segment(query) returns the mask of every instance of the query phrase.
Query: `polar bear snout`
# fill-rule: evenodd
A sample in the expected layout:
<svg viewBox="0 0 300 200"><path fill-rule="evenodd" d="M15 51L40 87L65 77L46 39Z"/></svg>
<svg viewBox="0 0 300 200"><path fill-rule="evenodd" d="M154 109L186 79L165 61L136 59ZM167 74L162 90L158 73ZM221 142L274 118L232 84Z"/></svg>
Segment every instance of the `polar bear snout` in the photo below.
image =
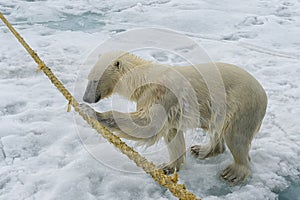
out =
<svg viewBox="0 0 300 200"><path fill-rule="evenodd" d="M98 102L101 98L101 94L97 94L98 81L89 81L85 91L85 93L83 97L83 101L89 103L94 103Z"/></svg>
<svg viewBox="0 0 300 200"><path fill-rule="evenodd" d="M93 94L84 95L83 100L84 102L89 103L96 103L101 99L101 95L98 95L98 97L95 93Z"/></svg>

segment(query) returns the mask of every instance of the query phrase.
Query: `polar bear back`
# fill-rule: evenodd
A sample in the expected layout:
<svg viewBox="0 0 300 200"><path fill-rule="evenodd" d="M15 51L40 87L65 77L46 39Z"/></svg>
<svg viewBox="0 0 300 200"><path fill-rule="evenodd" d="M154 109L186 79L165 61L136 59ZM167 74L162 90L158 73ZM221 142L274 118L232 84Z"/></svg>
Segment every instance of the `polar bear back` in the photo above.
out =
<svg viewBox="0 0 300 200"><path fill-rule="evenodd" d="M205 64L201 64L194 66L176 67L176 71L180 72L182 74L189 79L192 86L195 90L198 95L199 101L208 101L211 96L211 90L220 90L220 92L225 92L226 96L226 104L228 112L235 112L238 108L241 115L244 113L254 112L258 112L259 117L265 115L267 103L267 96L264 89L261 85L253 76L243 69L234 65L225 63L207 63Z"/></svg>

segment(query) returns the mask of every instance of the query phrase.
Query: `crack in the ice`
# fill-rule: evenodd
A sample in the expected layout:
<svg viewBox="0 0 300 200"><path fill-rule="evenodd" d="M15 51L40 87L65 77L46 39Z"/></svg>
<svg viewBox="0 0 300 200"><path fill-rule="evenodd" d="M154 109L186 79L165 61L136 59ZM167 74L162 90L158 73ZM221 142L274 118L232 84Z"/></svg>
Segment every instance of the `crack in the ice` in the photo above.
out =
<svg viewBox="0 0 300 200"><path fill-rule="evenodd" d="M240 46L248 49L254 51L278 57L281 57L291 59L295 59L300 60L300 55L290 55L283 52L276 51L272 50L262 47L252 44L244 42L240 42L240 40L237 44Z"/></svg>
<svg viewBox="0 0 300 200"><path fill-rule="evenodd" d="M281 131L285 134L288 134L286 130L279 125L275 120L276 120L276 115L274 113L270 112L269 115L270 115L272 120L271 119L271 124L273 124L275 126Z"/></svg>
<svg viewBox="0 0 300 200"><path fill-rule="evenodd" d="M1 137L0 139L0 149L4 159L5 160L7 156L6 155L4 148L4 146L1 140Z"/></svg>
<svg viewBox="0 0 300 200"><path fill-rule="evenodd" d="M1 147L1 151L4 159L6 159L6 155L5 151L3 147Z"/></svg>

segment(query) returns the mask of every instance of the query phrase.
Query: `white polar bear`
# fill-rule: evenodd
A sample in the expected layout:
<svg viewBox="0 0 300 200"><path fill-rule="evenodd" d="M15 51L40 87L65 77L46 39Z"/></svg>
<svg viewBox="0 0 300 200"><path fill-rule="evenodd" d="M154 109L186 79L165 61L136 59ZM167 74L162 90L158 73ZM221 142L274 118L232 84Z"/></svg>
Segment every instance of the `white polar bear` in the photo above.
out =
<svg viewBox="0 0 300 200"><path fill-rule="evenodd" d="M235 161L222 171L221 177L228 182L237 184L245 180L250 173L249 164L250 160L249 153L251 142L259 130L266 112L267 102L267 97L264 90L257 80L244 70L234 65L223 63L210 63L197 65L197 69L201 71L209 71L215 67L217 68L223 81L226 100L224 104L226 108L223 121L216 119L217 114L213 109L213 104L222 105L221 100L212 98L206 81L193 66L173 67L147 61L130 53L122 52L111 52L101 55L96 65L92 69L88 77L88 83L83 100L89 103L95 103L102 99L107 97L116 92L137 103L136 111L131 113L124 113L112 111L102 113L96 112L86 104L82 104L81 107L98 119L97 120L122 137L134 140L150 145L154 144L159 138L164 137L169 151L170 163L162 167L166 175L180 169L181 165L185 160L185 144L183 132L189 128L196 128L194 122L199 122L197 126L210 133L210 142L206 145L196 145L191 147L191 152L195 157L203 159L217 155L225 151L225 142ZM201 114L196 117L186 117L188 111L192 112L196 110ZM196 105L187 105L193 98L196 99ZM187 81L186 85L182 82L182 78ZM193 107L189 111L187 107Z"/></svg>

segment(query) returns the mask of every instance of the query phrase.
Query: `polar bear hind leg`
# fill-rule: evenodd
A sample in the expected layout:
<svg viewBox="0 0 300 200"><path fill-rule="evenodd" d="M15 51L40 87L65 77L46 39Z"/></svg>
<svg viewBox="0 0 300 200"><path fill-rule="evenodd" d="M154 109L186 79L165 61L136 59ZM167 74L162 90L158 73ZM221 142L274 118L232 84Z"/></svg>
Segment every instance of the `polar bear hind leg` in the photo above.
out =
<svg viewBox="0 0 300 200"><path fill-rule="evenodd" d="M245 117L239 115L234 118L237 120L232 120L222 134L226 144L230 151L233 157L234 162L225 168L221 173L221 177L226 181L233 184L238 184L242 182L249 176L250 172L250 160L249 153L252 141L255 135L259 129L261 122L260 117L257 115L253 116L253 121L252 121Z"/></svg>

